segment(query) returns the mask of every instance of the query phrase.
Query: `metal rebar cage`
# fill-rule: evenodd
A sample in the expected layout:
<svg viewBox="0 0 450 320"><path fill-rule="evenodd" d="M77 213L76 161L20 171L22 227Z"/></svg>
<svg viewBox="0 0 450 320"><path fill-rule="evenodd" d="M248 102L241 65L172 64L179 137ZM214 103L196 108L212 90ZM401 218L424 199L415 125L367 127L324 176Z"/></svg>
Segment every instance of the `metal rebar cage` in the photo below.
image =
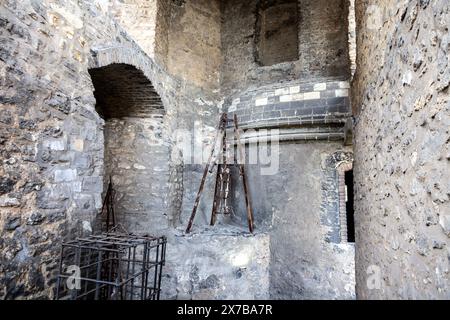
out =
<svg viewBox="0 0 450 320"><path fill-rule="evenodd" d="M165 265L166 237L139 236L130 234L118 233L106 233L99 235L95 235L67 242L62 245L56 292L55 298L59 300L160 300L162 267Z"/></svg>

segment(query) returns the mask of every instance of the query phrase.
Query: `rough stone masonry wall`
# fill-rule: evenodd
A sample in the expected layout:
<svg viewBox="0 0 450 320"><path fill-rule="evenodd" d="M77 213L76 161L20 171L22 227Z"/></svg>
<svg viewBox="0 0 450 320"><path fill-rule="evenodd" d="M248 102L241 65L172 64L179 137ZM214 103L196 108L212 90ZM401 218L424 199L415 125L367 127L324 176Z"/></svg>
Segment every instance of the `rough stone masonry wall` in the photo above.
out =
<svg viewBox="0 0 450 320"><path fill-rule="evenodd" d="M337 163L329 160L338 153L351 152L351 148L344 148L340 142L316 142L306 141L295 143L282 142L279 147L279 168L274 175L261 175L262 163L247 166L256 227L259 232L263 231L268 233L270 242L270 262L269 266L270 294L271 299L355 299L354 245L341 242L339 238L339 202L337 172ZM232 200L237 215L233 222L245 228L246 224L243 191L239 175L235 171L232 186Z"/></svg>
<svg viewBox="0 0 450 320"><path fill-rule="evenodd" d="M270 66L260 66L256 60L255 38L257 33L257 9L260 1L256 0L247 1L229 0L222 3L223 20L222 25L222 48L224 60L221 72L222 91L227 94L229 90L239 90L280 81L287 81L300 78L305 79L337 76L347 80L349 76L349 66L348 33L347 20L349 4L344 0L298 0L298 25L298 60L281 63ZM283 36L277 32L275 36Z"/></svg>
<svg viewBox="0 0 450 320"><path fill-rule="evenodd" d="M185 84L169 76L142 51L118 24L113 21L107 10L96 1L40 1L5 1L0 7L0 71L0 141L1 145L0 198L0 297L5 298L51 298L61 240L98 230L94 224L101 205L104 177L104 123L95 110L94 88L88 70L116 63L132 65L144 73L161 97L166 113L162 129L165 145L171 147L170 134L176 126L190 128L194 120L213 119L217 112L211 96L199 89L195 91ZM164 206L175 210L167 210L170 216L181 210L182 186L179 182L183 171L183 164L164 161L164 165L168 167L169 180L161 183L166 185L169 192L164 195ZM194 91L195 99L187 94ZM171 152L171 160L177 157Z"/></svg>
<svg viewBox="0 0 450 320"><path fill-rule="evenodd" d="M147 54L150 58L155 58L156 27L157 23L157 6L158 0L107 0L108 3L103 4L111 13L117 22L125 28L129 34Z"/></svg>
<svg viewBox="0 0 450 320"><path fill-rule="evenodd" d="M259 164L250 163L247 167L249 186L252 201L257 232L267 234L270 241L270 262L269 267L270 297L274 299L351 299L355 298L354 245L341 242L341 227L339 203L337 166L344 161L352 162L351 148L341 146L344 139L344 125L349 115L349 81L298 81L278 82L242 92L230 98L225 104L231 116L236 114L241 128L253 130L242 133L243 140L252 142L248 148L255 148L258 139L262 142L263 129L278 129L278 135L272 137L280 140L279 153L275 146L269 146L271 165L274 170L270 175L261 174L269 168L259 156ZM247 221L241 180L237 170L232 170L231 201L235 215L220 221L225 225L238 226L245 231Z"/></svg>
<svg viewBox="0 0 450 320"><path fill-rule="evenodd" d="M124 225L126 229L141 234L148 233L151 229L153 234L164 234L168 227L168 221L164 195L168 195L169 167L169 148L164 143L161 133L162 116L141 118L127 117L107 120L105 128L105 182L111 176L115 192L115 212L118 222Z"/></svg>
<svg viewBox="0 0 450 320"><path fill-rule="evenodd" d="M308 125L317 127L322 126L328 127L321 131L330 133L327 139L333 139L331 132L341 130L342 134L336 138L343 138L343 127L350 114L349 90L350 86L349 81L330 81L325 82L309 81L297 81L283 82L282 84L276 82L271 85L258 87L254 90L248 90L231 97L224 105L228 110L230 118L237 114L240 128L277 128L286 127L290 128ZM336 126L335 131L330 127Z"/></svg>
<svg viewBox="0 0 450 320"><path fill-rule="evenodd" d="M221 48L220 23L221 19L220 4L220 0L198 0L176 1L172 0L170 6L170 22L168 32L168 51L167 64L169 73L176 75L182 79L196 86L214 90L219 90L219 74L222 61Z"/></svg>
<svg viewBox="0 0 450 320"><path fill-rule="evenodd" d="M349 68L346 1L299 1L298 60L263 67L257 62L258 38L263 36L258 29L257 13L262 1L223 1L222 44L224 59L221 78L223 94L227 95L224 106L228 109L230 116L237 115L241 128L257 130L244 133L243 137L254 145L264 134L260 129L279 129L279 163L274 175L261 175L261 169L266 167L260 163L248 165L249 186L253 205L257 233L266 233L270 241L269 294L272 299L351 299L355 297L354 264L354 245L340 242L340 226L337 164L330 160L351 149L341 146L345 136L344 126L349 116ZM232 183L232 202L235 213L231 218L221 219L222 225L238 226L241 230L246 228L245 205L240 177L234 169ZM274 32L273 36L283 37L283 32ZM278 157L275 150L272 146L272 156ZM283 13L274 9L272 13Z"/></svg>
<svg viewBox="0 0 450 320"><path fill-rule="evenodd" d="M356 1L358 58L356 76L353 86L353 105L356 118L355 135L355 174L357 297L363 299L391 298L396 299L450 299L449 263L450 257L450 99L449 91L450 77L450 6L447 0L381 1Z"/></svg>

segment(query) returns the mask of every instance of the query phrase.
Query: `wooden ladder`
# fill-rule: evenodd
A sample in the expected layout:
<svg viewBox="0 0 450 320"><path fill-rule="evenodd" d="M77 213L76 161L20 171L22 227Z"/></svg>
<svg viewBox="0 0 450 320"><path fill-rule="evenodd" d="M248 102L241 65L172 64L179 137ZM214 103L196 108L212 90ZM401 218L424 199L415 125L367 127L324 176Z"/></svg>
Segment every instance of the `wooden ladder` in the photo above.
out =
<svg viewBox="0 0 450 320"><path fill-rule="evenodd" d="M221 208L223 208L223 214L231 214L228 204L228 198L231 178L230 171L230 165L227 161L227 156L226 129L229 121L226 113L223 113L220 118L213 146L205 168L190 218L186 230L186 234L191 231L208 173L213 172L214 168L217 164L217 170L214 197L211 216L210 225L214 225L218 215L222 212ZM254 229L253 220L253 214L249 190L248 181L245 170L244 163L238 163L240 176L242 177L246 206L248 226L251 234ZM244 160L244 150L240 140L240 136L237 117L236 114L231 121L234 123L234 133L241 162ZM215 163L218 161L213 161L216 147L219 138L221 138L220 148L221 150L219 155L222 159L222 163Z"/></svg>

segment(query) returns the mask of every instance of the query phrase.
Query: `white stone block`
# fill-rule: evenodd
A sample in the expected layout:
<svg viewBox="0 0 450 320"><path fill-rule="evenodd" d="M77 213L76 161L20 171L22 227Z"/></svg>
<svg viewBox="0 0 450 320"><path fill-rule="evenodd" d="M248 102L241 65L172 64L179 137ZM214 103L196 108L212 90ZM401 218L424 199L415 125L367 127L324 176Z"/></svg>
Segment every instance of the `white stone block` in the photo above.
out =
<svg viewBox="0 0 450 320"><path fill-rule="evenodd" d="M402 84L405 85L409 85L407 86L411 85L413 76L411 71L407 71L409 72L405 72L402 78Z"/></svg>
<svg viewBox="0 0 450 320"><path fill-rule="evenodd" d="M314 87L314 91L322 91L326 90L327 86L327 84L325 83L317 83L319 84L315 84Z"/></svg>
<svg viewBox="0 0 450 320"><path fill-rule="evenodd" d="M80 181L76 181L69 184L69 185L74 192L76 192L80 193L82 190L82 183Z"/></svg>
<svg viewBox="0 0 450 320"><path fill-rule="evenodd" d="M62 140L50 140L44 142L44 146L50 149L50 150L61 151L65 150L65 142Z"/></svg>
<svg viewBox="0 0 450 320"><path fill-rule="evenodd" d="M289 88L279 88L281 89L276 89L275 91L275 95L278 96L284 95L288 95L290 92Z"/></svg>
<svg viewBox="0 0 450 320"><path fill-rule="evenodd" d="M304 100L313 100L320 99L320 92L306 92L308 93L304 93Z"/></svg>
<svg viewBox="0 0 450 320"><path fill-rule="evenodd" d="M229 112L233 112L237 110L237 106L235 105L231 105L228 109Z"/></svg>
<svg viewBox="0 0 450 320"><path fill-rule="evenodd" d="M280 96L280 102L288 102L292 101L292 96L290 95L282 95L284 96Z"/></svg>
<svg viewBox="0 0 450 320"><path fill-rule="evenodd" d="M268 99L266 98L259 98L261 99L256 99L255 101L255 105L258 106L263 106L268 104Z"/></svg>
<svg viewBox="0 0 450 320"><path fill-rule="evenodd" d="M55 170L54 175L55 182L68 182L76 180L77 176L77 170L75 169L64 169L62 170Z"/></svg>
<svg viewBox="0 0 450 320"><path fill-rule="evenodd" d="M84 231L90 233L92 233L92 227L90 222L88 221L82 221L82 226Z"/></svg>
<svg viewBox="0 0 450 320"><path fill-rule="evenodd" d="M441 214L439 219L439 223L441 226L443 230L448 237L450 237L450 215L446 214Z"/></svg>
<svg viewBox="0 0 450 320"><path fill-rule="evenodd" d="M304 99L304 94L302 93L298 93L293 95L292 96L292 101L303 101Z"/></svg>
<svg viewBox="0 0 450 320"><path fill-rule="evenodd" d="M72 150L78 151L79 152L83 152L84 148L84 140L80 139L75 139L74 141L73 139L71 146Z"/></svg>
<svg viewBox="0 0 450 320"><path fill-rule="evenodd" d="M347 81L342 81L340 82L339 83L339 88L344 89L350 89L350 83Z"/></svg>
<svg viewBox="0 0 450 320"><path fill-rule="evenodd" d="M295 94L300 92L300 86L294 86L289 88L289 93L291 94Z"/></svg>
<svg viewBox="0 0 450 320"><path fill-rule="evenodd" d="M103 202L103 200L101 194L94 194L94 200L95 208L98 209L102 208Z"/></svg>
<svg viewBox="0 0 450 320"><path fill-rule="evenodd" d="M5 197L0 197L0 207L15 207L20 206L20 201L16 198L11 198L7 196L3 196Z"/></svg>
<svg viewBox="0 0 450 320"><path fill-rule="evenodd" d="M336 97L348 97L349 95L349 90L347 89L337 89L335 92Z"/></svg>

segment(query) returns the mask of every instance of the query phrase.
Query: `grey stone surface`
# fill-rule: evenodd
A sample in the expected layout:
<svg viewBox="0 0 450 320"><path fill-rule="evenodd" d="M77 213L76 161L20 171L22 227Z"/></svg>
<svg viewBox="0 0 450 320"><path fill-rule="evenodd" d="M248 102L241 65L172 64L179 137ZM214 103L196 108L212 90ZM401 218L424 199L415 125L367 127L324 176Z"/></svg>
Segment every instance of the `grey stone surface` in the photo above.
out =
<svg viewBox="0 0 450 320"><path fill-rule="evenodd" d="M358 48L357 69L353 84L352 100L356 117L355 140L356 257L357 297L363 299L446 299L450 297L449 251L450 241L446 222L450 208L450 163L448 158L450 117L449 70L448 60L450 53L448 42L450 19L449 1L374 1L356 2ZM374 288L367 285L373 278L373 267L378 269L379 287Z"/></svg>
<svg viewBox="0 0 450 320"><path fill-rule="evenodd" d="M256 231L266 233L270 243L270 262L269 266L270 282L269 297L274 299L355 299L354 245L341 243L337 238L330 239L330 229L339 235L339 209L329 205L333 203L338 203L337 178L330 185L330 172L336 172L336 164L344 160L334 154L338 150L345 154L339 144L305 142L307 143L284 143L280 145L279 171L274 175L261 176L261 165L249 165L247 169L255 220ZM213 230L219 232L233 228L245 232L247 228L246 213L242 185L238 172L234 169L231 190L234 215L230 217L218 217L218 224ZM205 228L209 221L211 206L202 201L200 205L201 212L196 220L196 230ZM323 217L330 217L331 222L324 221ZM317 190L323 191L317 197ZM188 219L188 211L183 219Z"/></svg>
<svg viewBox="0 0 450 320"><path fill-rule="evenodd" d="M2 236L0 259L0 296L7 299L24 298L52 298L59 248L62 241L90 231L87 225L95 226L102 203L105 157L104 121L95 110L94 85L87 70L118 63L132 66L146 77L160 96L167 113L161 131L153 130L154 136L164 136L165 157L152 159L152 169L168 167L175 168L169 176L166 168L154 177L162 189L172 181L179 180L183 170L168 151L172 144L170 132L177 126L189 128L204 115L211 117L205 121L215 122L216 107L212 103L202 104L193 101L214 101L213 94L185 83L171 76L146 55L111 16L107 9L99 1L65 1L53 2L45 1L6 1L0 5L1 40L0 61L1 81L0 109L1 113L0 129L1 157L3 165L1 169L0 221ZM176 216L182 201L182 185L161 193L146 210L152 210L172 216ZM19 219L7 220L17 216L23 216Z"/></svg>
<svg viewBox="0 0 450 320"><path fill-rule="evenodd" d="M350 114L349 87L349 81L340 81L335 78L329 78L318 80L300 80L262 86L256 89L245 90L234 95L224 103L224 107L228 109L230 117L237 116L241 128L255 128L269 126L277 127L279 122L287 122L291 125L301 126L303 122L310 121L318 125L324 125L332 123L337 124L336 128L343 127Z"/></svg>
<svg viewBox="0 0 450 320"><path fill-rule="evenodd" d="M257 88L263 84L268 84L296 79L309 79L338 76L348 80L350 73L350 62L348 50L348 5L347 1L341 0L331 2L324 0L299 0L297 5L299 22L298 31L298 59L294 61L288 61L269 66L261 66L257 63L255 43L258 39L257 21L258 11L261 1L253 0L244 2L237 0L223 2L223 11L222 28L223 32L221 41L224 59L222 69L221 80L223 89L228 95L230 91L246 89L250 87ZM276 47L281 51L287 51L281 44Z"/></svg>
<svg viewBox="0 0 450 320"><path fill-rule="evenodd" d="M117 189L116 209L119 221L131 232L166 235L168 239L167 265L164 270L163 297L170 299L216 299L317 298L354 299L354 275L353 246L329 242L330 223L336 229L337 206L326 209L326 203L335 201L333 170L325 165L327 157L342 149L343 127L349 116L347 32L345 0L334 5L324 1L298 1L304 17L299 34L299 61L266 68L254 68L252 39L255 1L233 7L236 2L204 1L130 1L126 3L113 1L26 0L7 1L0 4L0 71L0 137L2 166L0 170L0 298L25 299L52 298L61 241L101 230L100 209L109 175ZM177 140L177 130L194 137L199 144L210 144L220 111L226 111L234 104L243 124L284 129L279 172L273 176L261 176L258 164L248 168L254 202L257 233L251 237L246 231L241 190L235 192L235 216L211 228L207 226L211 209L213 180L208 180L192 235L183 235L205 163L193 163ZM443 247L442 242L421 241L422 253L427 255L431 247ZM140 13L133 22L126 17L135 10ZM335 217L326 223L320 218L324 215ZM248 67L247 73L236 70L236 66ZM230 97L229 90L241 88ZM441 200L446 194L440 193L435 196Z"/></svg>
<svg viewBox="0 0 450 320"><path fill-rule="evenodd" d="M163 290L164 298L171 299L269 299L269 278L270 244L269 235L259 232L251 237L239 230L227 229L229 230L207 230L187 236L177 234L169 243L167 254L168 259L162 285L167 290Z"/></svg>

